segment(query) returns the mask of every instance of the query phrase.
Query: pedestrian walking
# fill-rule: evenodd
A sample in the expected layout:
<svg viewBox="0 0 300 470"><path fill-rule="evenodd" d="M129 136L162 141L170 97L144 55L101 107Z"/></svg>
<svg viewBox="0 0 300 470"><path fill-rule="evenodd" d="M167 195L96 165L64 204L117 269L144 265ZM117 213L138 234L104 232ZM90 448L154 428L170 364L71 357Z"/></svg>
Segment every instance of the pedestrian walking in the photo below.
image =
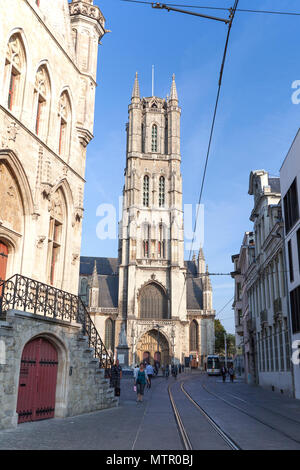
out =
<svg viewBox="0 0 300 470"><path fill-rule="evenodd" d="M229 376L230 376L230 380L233 384L234 380L234 369L232 363L228 370Z"/></svg>
<svg viewBox="0 0 300 470"><path fill-rule="evenodd" d="M144 389L147 382L148 384L148 378L146 370L144 369L144 365L145 364L141 363L139 368L136 372L136 369L134 370L135 374L135 384L137 395L137 403L142 402L142 398L144 394Z"/></svg>
<svg viewBox="0 0 300 470"><path fill-rule="evenodd" d="M117 359L111 367L110 372L110 385L115 391L115 396L120 396L120 381L122 377L122 369L120 365L119 364L119 359L118 361Z"/></svg>
<svg viewBox="0 0 300 470"><path fill-rule="evenodd" d="M161 366L163 377L165 376L165 366L163 365Z"/></svg>
<svg viewBox="0 0 300 470"><path fill-rule="evenodd" d="M226 367L223 365L221 369L221 373L223 382L224 384L226 380L227 371Z"/></svg>
<svg viewBox="0 0 300 470"><path fill-rule="evenodd" d="M174 378L176 379L177 377L178 372L178 368L176 364L174 364L173 363L171 372Z"/></svg>
<svg viewBox="0 0 300 470"><path fill-rule="evenodd" d="M180 363L178 367L179 373L180 375L182 368L181 370L181 365Z"/></svg>
<svg viewBox="0 0 300 470"><path fill-rule="evenodd" d="M147 364L146 368L146 372L148 377L148 382L147 386L150 390L151 387L151 384L154 371L152 366L151 364Z"/></svg>
<svg viewBox="0 0 300 470"><path fill-rule="evenodd" d="M167 364L165 370L165 377L168 378L170 373L169 364Z"/></svg>

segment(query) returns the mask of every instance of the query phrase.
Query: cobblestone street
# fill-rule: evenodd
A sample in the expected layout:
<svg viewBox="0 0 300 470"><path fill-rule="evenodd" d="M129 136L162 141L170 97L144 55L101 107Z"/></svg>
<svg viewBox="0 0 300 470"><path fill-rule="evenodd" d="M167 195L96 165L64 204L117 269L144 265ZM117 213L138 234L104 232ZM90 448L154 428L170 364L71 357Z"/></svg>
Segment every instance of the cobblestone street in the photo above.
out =
<svg viewBox="0 0 300 470"><path fill-rule="evenodd" d="M182 450L183 446L171 406L167 385L170 384L175 402L194 449L216 449L224 450L229 448L225 441L217 433L202 415L187 399L181 391L180 384L184 382L184 387L193 398L241 449L300 449L300 402L257 387L247 386L240 381L223 384L219 377L208 377L204 374L187 372L179 375L176 382L173 378L166 379L162 377L154 378L151 390L146 390L143 404L137 404L131 378L123 378L119 408L105 410L64 419L54 419L22 424L15 429L0 432L0 449L71 450Z"/></svg>

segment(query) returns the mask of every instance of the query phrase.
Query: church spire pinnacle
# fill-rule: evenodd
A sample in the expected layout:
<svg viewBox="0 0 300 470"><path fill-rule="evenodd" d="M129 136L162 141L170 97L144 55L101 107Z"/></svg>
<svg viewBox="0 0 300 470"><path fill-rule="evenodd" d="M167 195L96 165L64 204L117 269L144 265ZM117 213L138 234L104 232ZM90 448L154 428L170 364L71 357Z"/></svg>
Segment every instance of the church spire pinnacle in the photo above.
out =
<svg viewBox="0 0 300 470"><path fill-rule="evenodd" d="M96 259L94 262L94 267L92 277L92 287L97 287L98 289L99 285L98 280L98 275L97 270Z"/></svg>
<svg viewBox="0 0 300 470"><path fill-rule="evenodd" d="M134 85L132 93L132 99L137 98L139 99L140 97L140 93L138 77L138 73L136 72Z"/></svg>
<svg viewBox="0 0 300 470"><path fill-rule="evenodd" d="M175 78L175 74L173 74L172 77L172 83L171 87L170 100L174 100L178 101L178 97L176 85Z"/></svg>

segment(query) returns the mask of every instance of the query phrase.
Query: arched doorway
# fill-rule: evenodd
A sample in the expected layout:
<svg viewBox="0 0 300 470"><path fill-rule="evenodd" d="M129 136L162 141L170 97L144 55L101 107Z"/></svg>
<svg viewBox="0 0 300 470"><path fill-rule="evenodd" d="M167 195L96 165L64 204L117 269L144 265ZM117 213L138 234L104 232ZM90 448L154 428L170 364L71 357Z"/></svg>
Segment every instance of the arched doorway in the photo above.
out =
<svg viewBox="0 0 300 470"><path fill-rule="evenodd" d="M40 337L34 339L25 345L22 355L21 361L17 407L18 419L18 423L46 419L54 417L56 389L58 362L58 354L56 348L45 338Z"/></svg>
<svg viewBox="0 0 300 470"><path fill-rule="evenodd" d="M168 342L165 336L160 331L158 336L158 330L153 329L144 334L138 343L137 348L137 356L139 363L146 359L150 364L154 365L154 361L158 360L162 366L170 363L170 358L169 347Z"/></svg>
<svg viewBox="0 0 300 470"><path fill-rule="evenodd" d="M0 240L0 282L6 279L6 274L8 255L8 247L4 242Z"/></svg>

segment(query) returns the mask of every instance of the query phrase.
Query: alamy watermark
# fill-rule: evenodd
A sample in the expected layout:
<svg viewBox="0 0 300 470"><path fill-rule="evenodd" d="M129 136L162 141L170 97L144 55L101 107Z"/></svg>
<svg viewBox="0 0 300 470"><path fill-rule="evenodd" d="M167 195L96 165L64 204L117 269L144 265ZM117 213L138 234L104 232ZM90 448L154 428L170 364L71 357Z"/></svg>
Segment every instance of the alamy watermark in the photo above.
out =
<svg viewBox="0 0 300 470"><path fill-rule="evenodd" d="M292 359L291 359L293 364L297 366L299 366L300 364L300 340L295 340L294 342L293 340L292 347L293 352L292 355Z"/></svg>
<svg viewBox="0 0 300 470"><path fill-rule="evenodd" d="M148 212L147 208L139 209L132 207L124 212L123 223L128 226L128 230L133 234L137 228L142 227L142 231L145 232L145 226L151 226L151 237L154 238L153 235L157 230L157 237L162 224L164 227L164 239L178 238L179 240L184 234L185 246L185 250L197 250L204 245L204 205L184 204L183 211L174 209L167 211L165 207L154 208ZM119 197L119 204L118 211L113 204L103 203L97 207L96 214L100 219L96 227L96 235L101 240L116 240L118 236L118 222L121 223L123 212L123 197ZM120 225L120 231L124 228ZM143 215L139 214L142 210ZM168 216L171 212L171 218Z"/></svg>

